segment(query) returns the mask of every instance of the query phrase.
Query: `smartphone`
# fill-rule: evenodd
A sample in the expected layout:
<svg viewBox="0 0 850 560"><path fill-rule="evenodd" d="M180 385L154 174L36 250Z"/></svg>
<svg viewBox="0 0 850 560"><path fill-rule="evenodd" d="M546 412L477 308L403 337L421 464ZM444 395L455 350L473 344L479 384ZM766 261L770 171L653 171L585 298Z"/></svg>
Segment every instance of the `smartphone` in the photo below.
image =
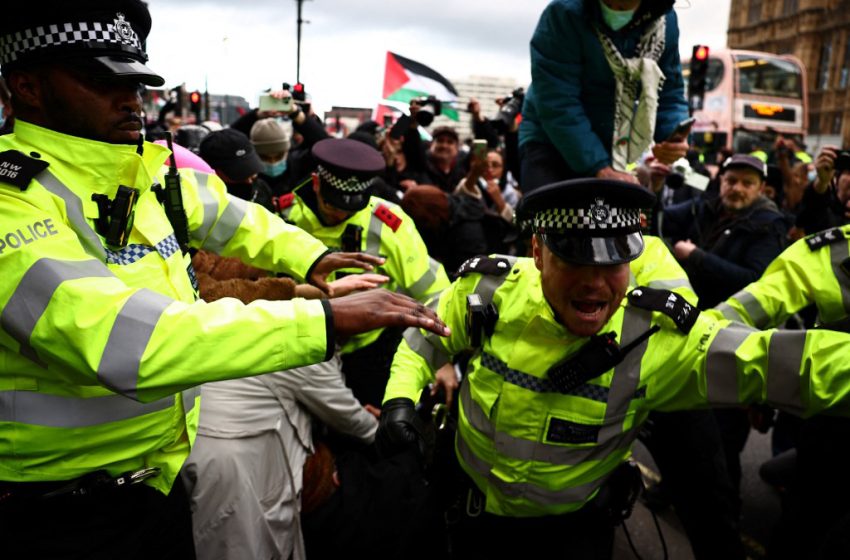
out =
<svg viewBox="0 0 850 560"><path fill-rule="evenodd" d="M259 111L277 111L286 113L290 113L292 110L292 98L288 97L281 99L275 98L268 94L264 94L260 96L259 105Z"/></svg>
<svg viewBox="0 0 850 560"><path fill-rule="evenodd" d="M486 158L488 147L487 141L483 139L474 139L473 142L472 151L473 157L478 159L482 159Z"/></svg>
<svg viewBox="0 0 850 560"><path fill-rule="evenodd" d="M836 175L840 175L843 171L850 171L850 151L846 150L841 150L837 152L837 153L834 165Z"/></svg>
<svg viewBox="0 0 850 560"><path fill-rule="evenodd" d="M680 122L671 134L667 137L666 141L675 142L680 142L686 140L695 121L695 117L690 117Z"/></svg>

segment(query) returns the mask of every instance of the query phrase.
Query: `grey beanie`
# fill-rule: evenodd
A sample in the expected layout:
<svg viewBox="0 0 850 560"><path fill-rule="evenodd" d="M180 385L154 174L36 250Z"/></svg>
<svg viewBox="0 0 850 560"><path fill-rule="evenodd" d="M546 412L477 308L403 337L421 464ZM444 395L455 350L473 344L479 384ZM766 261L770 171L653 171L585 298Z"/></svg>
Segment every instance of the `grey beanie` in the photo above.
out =
<svg viewBox="0 0 850 560"><path fill-rule="evenodd" d="M289 151L290 143L287 134L283 126L273 118L264 118L255 122L250 131L250 139L256 150L260 154L271 154L285 152Z"/></svg>

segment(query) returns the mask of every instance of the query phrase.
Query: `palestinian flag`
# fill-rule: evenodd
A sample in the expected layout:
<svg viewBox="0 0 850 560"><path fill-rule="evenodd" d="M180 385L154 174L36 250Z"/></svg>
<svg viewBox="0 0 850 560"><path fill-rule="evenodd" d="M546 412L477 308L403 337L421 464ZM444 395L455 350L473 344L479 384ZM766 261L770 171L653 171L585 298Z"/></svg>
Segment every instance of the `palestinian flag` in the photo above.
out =
<svg viewBox="0 0 850 560"><path fill-rule="evenodd" d="M432 95L442 102L442 114L455 121L459 121L459 115L453 105L458 96L456 89L446 78L428 66L391 52L387 52L383 91L383 99L391 107L407 106L412 99L419 97L426 97Z"/></svg>

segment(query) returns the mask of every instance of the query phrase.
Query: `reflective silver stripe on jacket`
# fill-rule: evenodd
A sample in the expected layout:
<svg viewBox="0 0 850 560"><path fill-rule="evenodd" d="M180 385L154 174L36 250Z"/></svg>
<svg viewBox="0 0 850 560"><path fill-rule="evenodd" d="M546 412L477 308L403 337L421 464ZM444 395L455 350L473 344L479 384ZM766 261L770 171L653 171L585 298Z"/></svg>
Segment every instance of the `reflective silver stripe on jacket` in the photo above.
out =
<svg viewBox="0 0 850 560"><path fill-rule="evenodd" d="M245 215L248 209L248 202L233 196L229 196L227 205L221 216L215 224L203 244L203 248L214 253L220 253L235 234Z"/></svg>
<svg viewBox="0 0 850 560"><path fill-rule="evenodd" d="M736 351L749 335L756 331L752 329L739 324L732 324L719 330L708 349L705 362L706 386L707 399L709 403L718 404L739 404L738 372Z"/></svg>
<svg viewBox="0 0 850 560"><path fill-rule="evenodd" d="M834 275L840 287L842 303L846 314L850 314L850 282L846 273L841 268L841 263L850 256L850 241L843 239L840 242L829 245L830 257Z"/></svg>
<svg viewBox="0 0 850 560"><path fill-rule="evenodd" d="M499 288L515 265L518 257L501 255L497 258L505 258L508 262L509 267L505 275L490 275L482 274L480 279L474 291L474 293L479 295L482 301L485 305L492 302L495 292Z"/></svg>
<svg viewBox="0 0 850 560"><path fill-rule="evenodd" d="M728 304L724 302L715 307L724 317L732 321L740 322L746 324L752 324L755 328L762 329L773 327L771 318L760 302L756 299L755 295L744 289L731 296L740 303L750 320L746 321L732 308Z"/></svg>
<svg viewBox="0 0 850 560"><path fill-rule="evenodd" d="M174 395L149 403L140 403L121 395L111 395L99 397L83 398L56 395L29 391L0 391L0 421L59 428L81 428L125 420L168 409L175 404Z"/></svg>
<svg viewBox="0 0 850 560"><path fill-rule="evenodd" d="M639 387L641 376L641 367L642 359L646 351L650 337L628 353L620 363L615 366L609 389L608 403L605 414L605 419L598 435L598 441L605 441L619 437L623 430L621 419L627 414L631 401L635 398L639 398ZM630 343L641 335L647 332L651 325L652 315L650 311L629 306L625 309L622 326L618 340L620 346Z"/></svg>
<svg viewBox="0 0 850 560"><path fill-rule="evenodd" d="M201 201L203 212L202 224L198 229L190 231L190 235L192 239L200 243L206 239L218 216L219 203L207 185L208 177L207 173L195 172L198 183L198 193Z"/></svg>
<svg viewBox="0 0 850 560"><path fill-rule="evenodd" d="M437 272L440 265L438 262L431 257L428 257L429 261L429 267L421 277L416 281L406 290L408 294L415 299L421 300L424 295L437 279Z"/></svg>
<svg viewBox="0 0 850 560"><path fill-rule="evenodd" d="M375 212L377 210L377 206L373 211L370 220L367 236L366 248L365 252L372 255L380 255L381 239L381 235L383 223Z"/></svg>
<svg viewBox="0 0 850 560"><path fill-rule="evenodd" d="M513 498L523 498L538 504L555 506L567 503L583 503L590 499L594 493L608 478L608 473L588 483L556 490L552 490L527 482L507 482L497 477L491 472L492 466L482 459L476 456L461 437L457 437L457 452L467 464L487 480L489 484L504 495Z"/></svg>
<svg viewBox="0 0 850 560"><path fill-rule="evenodd" d="M97 373L98 380L107 387L134 400L138 400L137 386L141 359L160 317L164 311L174 300L147 289L143 289L134 293L125 303L114 322L101 358Z"/></svg>
<svg viewBox="0 0 850 560"><path fill-rule="evenodd" d="M106 262L106 251L100 238L90 226L85 217L81 199L53 175L47 168L36 177L39 182L44 188L64 201L69 224L79 239L82 246L87 253L101 262Z"/></svg>
<svg viewBox="0 0 850 560"><path fill-rule="evenodd" d="M766 386L766 401L786 411L802 416L806 409L802 398L800 370L804 358L804 348L806 340L806 331L780 331L773 332L768 347L768 360Z"/></svg>
<svg viewBox="0 0 850 560"><path fill-rule="evenodd" d="M726 302L723 302L714 307L714 309L720 312L723 317L728 320L734 322L743 324L747 324L747 323L743 316L739 314L739 312L733 308ZM737 298L737 294L731 297Z"/></svg>
<svg viewBox="0 0 850 560"><path fill-rule="evenodd" d="M441 366L451 361L450 357L442 348L442 346L436 346L425 337L421 332L419 328L411 327L404 331L404 338L410 348L418 355L424 359L432 371L438 370Z"/></svg>
<svg viewBox="0 0 850 560"><path fill-rule="evenodd" d="M30 339L37 323L46 310L55 292L63 282L88 277L112 277L112 273L103 263L95 260L75 261L65 261L43 258L34 262L24 274L0 315L0 326L14 339L20 344L20 354L40 364L44 365L30 344Z"/></svg>
<svg viewBox="0 0 850 560"><path fill-rule="evenodd" d="M690 289L690 282L686 279L682 278L678 279L658 280L649 282L647 286L654 289L661 289L673 291L678 288L689 287Z"/></svg>
<svg viewBox="0 0 850 560"><path fill-rule="evenodd" d="M497 432L488 417L479 405L472 399L469 383L463 382L460 389L460 400L464 414L470 426L493 441L499 453L511 458L528 461L539 461L568 466L580 464L587 461L600 461L619 450L628 448L637 436L640 426L634 426L630 429L606 440L600 438L601 444L591 447L581 447L571 448L560 445L552 445L520 438L501 432Z"/></svg>

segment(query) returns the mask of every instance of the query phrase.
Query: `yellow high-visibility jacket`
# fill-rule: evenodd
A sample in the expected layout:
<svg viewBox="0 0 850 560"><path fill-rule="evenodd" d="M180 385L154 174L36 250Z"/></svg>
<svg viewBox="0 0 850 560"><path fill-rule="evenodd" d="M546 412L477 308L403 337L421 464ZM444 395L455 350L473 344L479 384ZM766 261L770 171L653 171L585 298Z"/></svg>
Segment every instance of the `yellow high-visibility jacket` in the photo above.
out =
<svg viewBox="0 0 850 560"><path fill-rule="evenodd" d="M779 326L792 315L814 302L818 310L819 322L828 324L850 317L850 224L813 234L795 242L769 264L760 279L750 284L714 308L713 313L718 313L727 319L763 329Z"/></svg>
<svg viewBox="0 0 850 560"><path fill-rule="evenodd" d="M599 333L614 332L619 345L630 343L656 325L661 329L631 351L620 364L564 395L555 390L547 374L549 368L577 352L589 339L571 334L559 323L543 295L539 272L531 259L518 259L500 276L471 272L460 278L433 303L453 334L442 340L410 328L395 357L385 399L404 397L416 400L445 358L472 347L467 329L467 296L476 292L499 309L494 331L474 353L462 384L456 449L460 464L486 496L486 511L505 516L537 516L573 512L591 500L613 470L631 455L631 446L650 410L673 410L764 401L791 412L804 415L832 407L842 414L850 414L850 373L843 348L850 336L830 331L758 331L701 313L688 334L681 332L666 314L637 307L626 300ZM651 263L636 263L633 274Z"/></svg>
<svg viewBox="0 0 850 560"><path fill-rule="evenodd" d="M319 301L256 302L246 306L231 298L209 303L197 301L187 270L190 262L177 245L173 230L151 186L163 182L167 149L145 142L141 156L135 146L110 144L64 135L17 119L14 134L0 137L0 438L0 481L67 480L101 468L116 474L149 466L161 467L162 474L145 482L167 493L191 447L198 421L198 384L291 368L328 359L334 347L329 306ZM322 243L254 204L230 197L218 177L185 169L181 171L183 196L193 246L240 258L264 269L288 273L301 280L327 249ZM92 194L114 196L119 184L140 189L134 223L126 248L108 247L94 226L99 211ZM9 163L7 150L50 163L22 189L9 181L9 173L26 172Z"/></svg>

